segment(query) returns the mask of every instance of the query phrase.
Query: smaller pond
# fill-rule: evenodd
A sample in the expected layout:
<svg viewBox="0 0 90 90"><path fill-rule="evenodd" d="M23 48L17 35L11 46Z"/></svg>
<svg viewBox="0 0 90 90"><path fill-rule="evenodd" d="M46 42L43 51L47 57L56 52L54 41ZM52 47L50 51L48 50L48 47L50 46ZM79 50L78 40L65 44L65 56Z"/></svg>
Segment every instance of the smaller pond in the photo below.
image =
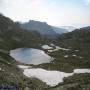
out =
<svg viewBox="0 0 90 90"><path fill-rule="evenodd" d="M36 65L44 63L51 63L49 62L53 60L53 58L52 58L43 51L38 49L28 48L17 48L19 49L11 50L10 52L10 56L14 58L16 60L22 63L28 64L32 64Z"/></svg>

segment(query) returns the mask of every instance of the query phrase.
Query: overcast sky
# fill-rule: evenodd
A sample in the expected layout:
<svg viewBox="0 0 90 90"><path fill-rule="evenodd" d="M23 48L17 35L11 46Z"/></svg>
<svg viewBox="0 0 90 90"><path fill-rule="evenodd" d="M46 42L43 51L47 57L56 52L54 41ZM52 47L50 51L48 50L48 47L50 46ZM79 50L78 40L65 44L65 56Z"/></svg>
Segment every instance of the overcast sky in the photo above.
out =
<svg viewBox="0 0 90 90"><path fill-rule="evenodd" d="M72 26L79 27L86 26L90 26L90 0L0 0L0 13L4 14L4 15L9 17L13 20L16 21L20 21L24 22L30 20L35 20L39 21L46 22L51 25L58 26Z"/></svg>

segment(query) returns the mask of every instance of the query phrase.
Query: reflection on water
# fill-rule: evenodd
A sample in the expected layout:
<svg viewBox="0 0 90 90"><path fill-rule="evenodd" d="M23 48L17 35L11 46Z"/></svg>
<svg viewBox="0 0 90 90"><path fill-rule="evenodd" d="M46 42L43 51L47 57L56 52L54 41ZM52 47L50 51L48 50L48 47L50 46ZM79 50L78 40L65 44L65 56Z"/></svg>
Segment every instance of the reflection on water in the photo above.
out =
<svg viewBox="0 0 90 90"><path fill-rule="evenodd" d="M38 49L28 48L17 48L19 49L11 50L10 52L10 56L14 58L16 60L22 63L28 64L32 64L36 65L44 63L48 63L52 60L54 60L52 58L43 51Z"/></svg>

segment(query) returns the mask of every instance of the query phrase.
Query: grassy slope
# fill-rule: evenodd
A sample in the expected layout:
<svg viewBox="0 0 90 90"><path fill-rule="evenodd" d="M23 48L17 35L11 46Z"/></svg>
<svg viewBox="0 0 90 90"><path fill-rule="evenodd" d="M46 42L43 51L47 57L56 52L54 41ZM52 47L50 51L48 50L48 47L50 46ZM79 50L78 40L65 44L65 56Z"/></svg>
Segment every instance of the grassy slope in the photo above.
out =
<svg viewBox="0 0 90 90"><path fill-rule="evenodd" d="M59 69L69 72L74 69L81 68L90 68L90 27L86 27L88 28L81 28L80 30L76 30L70 33L65 34L61 37L58 38L57 43L60 46L67 47L65 48L69 48L72 50L68 51L60 51L52 53L51 55L56 57L56 61L53 61L56 63L54 63ZM49 89L50 90L85 90L83 89L88 90L90 89L90 74L75 74L75 75L68 78L65 78L64 80L64 84L60 85L57 86L57 87ZM67 58L62 57L65 55L69 55L69 57ZM74 54L78 56L77 57L73 57L72 55ZM74 51L76 50L80 50L78 52ZM80 59L79 56L84 57Z"/></svg>

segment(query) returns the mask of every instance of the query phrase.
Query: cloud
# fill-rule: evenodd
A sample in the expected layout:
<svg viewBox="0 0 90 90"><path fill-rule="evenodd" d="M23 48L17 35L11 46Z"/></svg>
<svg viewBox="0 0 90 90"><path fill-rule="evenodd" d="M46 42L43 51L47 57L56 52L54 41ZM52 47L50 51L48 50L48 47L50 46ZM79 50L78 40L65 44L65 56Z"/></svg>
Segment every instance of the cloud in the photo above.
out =
<svg viewBox="0 0 90 90"><path fill-rule="evenodd" d="M16 21L20 21L24 22L30 20L35 20L39 21L46 22L51 25L58 25L56 26L62 25L66 25L67 27L67 25L71 26L69 25L74 25L78 26L82 24L84 25L85 24L89 24L90 22L90 14L89 10L85 7L81 7L84 5L81 6L82 3L78 5L80 6L77 5L78 1L74 6L70 5L70 3L65 3L66 0L59 0L61 1L57 0L56 1L50 0L0 0L0 12L6 16L10 17L12 20ZM90 0L81 0L85 2L82 4L86 3L88 5L90 4ZM65 2L60 2L63 1ZM71 0L73 1L75 0Z"/></svg>
<svg viewBox="0 0 90 90"><path fill-rule="evenodd" d="M86 5L90 5L90 0L85 0Z"/></svg>
<svg viewBox="0 0 90 90"><path fill-rule="evenodd" d="M44 18L43 19L51 14L48 13L52 11L47 9L49 8L47 8L44 4L46 3L42 2L45 0L0 0L4 3L2 3L2 7L0 6L0 12L4 13L5 16L9 16L11 18L15 21L20 20L18 21L23 21L21 20L26 21L30 19L38 19L42 18L40 19ZM2 8L2 11L1 9Z"/></svg>

